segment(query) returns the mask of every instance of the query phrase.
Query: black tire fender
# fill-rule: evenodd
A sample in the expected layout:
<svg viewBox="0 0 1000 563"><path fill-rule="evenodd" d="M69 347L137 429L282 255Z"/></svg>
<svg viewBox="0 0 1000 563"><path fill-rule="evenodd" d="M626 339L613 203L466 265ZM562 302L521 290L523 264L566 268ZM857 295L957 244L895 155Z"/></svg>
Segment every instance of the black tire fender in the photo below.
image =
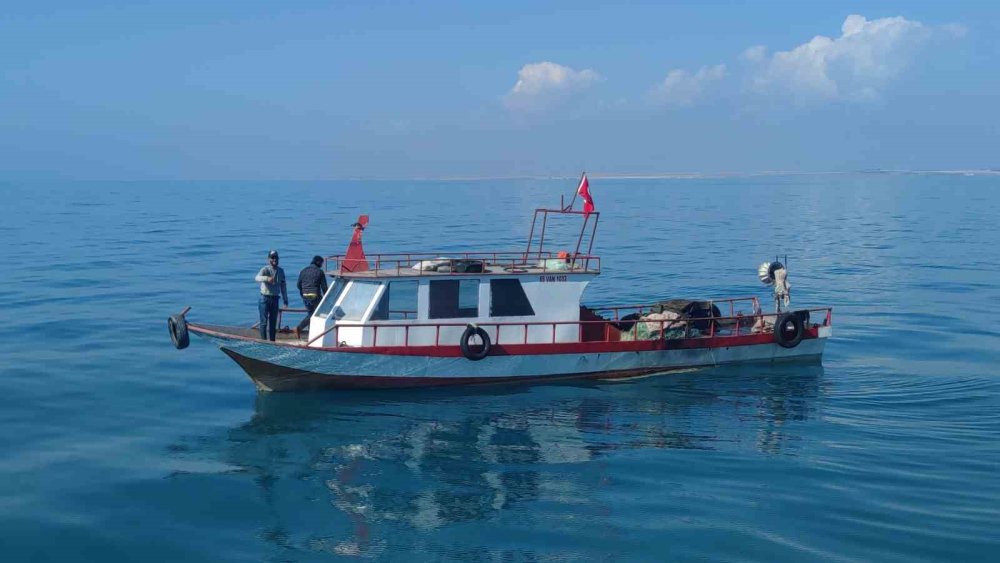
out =
<svg viewBox="0 0 1000 563"><path fill-rule="evenodd" d="M485 329L473 324L469 324L460 338L460 346L462 354L468 359L474 361L478 361L483 359L491 352L491 342L488 334ZM473 336L479 336L483 343L480 350L474 350L470 342Z"/></svg>
<svg viewBox="0 0 1000 563"><path fill-rule="evenodd" d="M183 315L173 315L168 318L168 329L170 333L171 340L176 348L180 350L188 347L190 342L188 329L186 319Z"/></svg>
<svg viewBox="0 0 1000 563"><path fill-rule="evenodd" d="M774 326L774 335L777 343L784 348L795 348L801 341L804 334L804 324L801 315L796 312L782 314L777 319Z"/></svg>

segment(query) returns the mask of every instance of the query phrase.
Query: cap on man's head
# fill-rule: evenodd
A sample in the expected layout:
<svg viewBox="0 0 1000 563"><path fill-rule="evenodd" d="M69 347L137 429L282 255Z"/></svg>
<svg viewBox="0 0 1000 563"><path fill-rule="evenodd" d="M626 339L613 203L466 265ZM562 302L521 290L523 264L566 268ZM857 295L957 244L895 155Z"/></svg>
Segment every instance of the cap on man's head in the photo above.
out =
<svg viewBox="0 0 1000 563"><path fill-rule="evenodd" d="M324 260L321 256L317 255L312 258L312 264L318 267L322 266Z"/></svg>
<svg viewBox="0 0 1000 563"><path fill-rule="evenodd" d="M275 250L271 250L268 254L268 258L278 258L279 256L277 251Z"/></svg>

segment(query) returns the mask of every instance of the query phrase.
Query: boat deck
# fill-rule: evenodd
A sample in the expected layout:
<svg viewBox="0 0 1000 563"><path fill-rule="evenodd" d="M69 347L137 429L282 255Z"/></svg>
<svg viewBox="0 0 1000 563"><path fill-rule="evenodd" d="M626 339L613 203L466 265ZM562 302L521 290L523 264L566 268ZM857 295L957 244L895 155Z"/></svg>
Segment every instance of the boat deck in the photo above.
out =
<svg viewBox="0 0 1000 563"><path fill-rule="evenodd" d="M244 338L255 339L259 339L260 335L258 328L254 327L249 327L231 326L197 323L198 327L222 334ZM304 331L301 338L297 337L292 329L281 328L276 333L276 341L284 343L305 343L308 338L308 334Z"/></svg>

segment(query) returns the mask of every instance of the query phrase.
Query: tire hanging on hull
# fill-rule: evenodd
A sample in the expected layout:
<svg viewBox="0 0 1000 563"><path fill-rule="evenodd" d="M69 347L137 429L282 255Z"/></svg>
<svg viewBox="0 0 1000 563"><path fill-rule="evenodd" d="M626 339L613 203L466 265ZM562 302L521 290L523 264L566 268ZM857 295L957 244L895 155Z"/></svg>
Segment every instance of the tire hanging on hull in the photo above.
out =
<svg viewBox="0 0 1000 563"><path fill-rule="evenodd" d="M790 312L779 316L774 326L774 333L776 341L779 345L785 348L795 348L801 341L804 335L804 322L802 316L799 312Z"/></svg>
<svg viewBox="0 0 1000 563"><path fill-rule="evenodd" d="M168 328L172 342L177 349L184 349L188 347L190 342L190 338L187 325L187 321L183 315L173 315L168 318Z"/></svg>
<svg viewBox="0 0 1000 563"><path fill-rule="evenodd" d="M460 346L463 356L472 361L478 361L483 359L490 353L491 347L491 342L488 334L485 329L473 324L469 324L460 338ZM478 351L473 349L475 346L470 343L473 336L478 336L482 341L481 347Z"/></svg>

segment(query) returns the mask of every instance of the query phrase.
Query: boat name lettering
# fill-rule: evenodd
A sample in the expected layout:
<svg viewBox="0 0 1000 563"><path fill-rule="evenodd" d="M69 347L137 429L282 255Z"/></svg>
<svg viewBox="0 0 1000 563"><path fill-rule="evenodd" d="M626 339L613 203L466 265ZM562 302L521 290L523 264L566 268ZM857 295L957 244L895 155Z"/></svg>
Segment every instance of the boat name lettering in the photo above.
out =
<svg viewBox="0 0 1000 563"><path fill-rule="evenodd" d="M568 277L565 275L544 275L539 277L539 282L564 282L568 280Z"/></svg>

